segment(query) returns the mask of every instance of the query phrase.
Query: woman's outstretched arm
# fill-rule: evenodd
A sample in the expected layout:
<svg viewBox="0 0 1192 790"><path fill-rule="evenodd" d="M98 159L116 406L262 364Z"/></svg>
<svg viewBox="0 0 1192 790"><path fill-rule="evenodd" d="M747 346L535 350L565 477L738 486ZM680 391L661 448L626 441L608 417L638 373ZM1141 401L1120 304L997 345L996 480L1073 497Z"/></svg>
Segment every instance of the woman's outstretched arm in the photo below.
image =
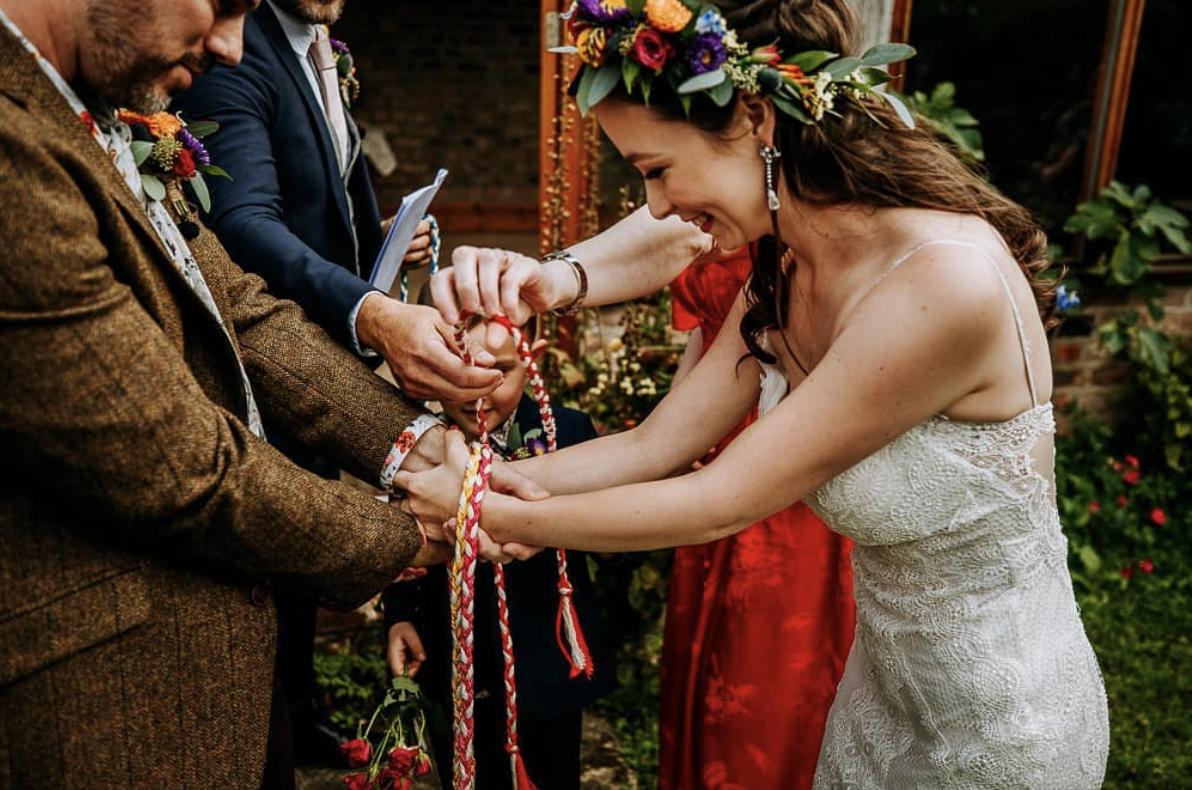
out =
<svg viewBox="0 0 1192 790"><path fill-rule="evenodd" d="M880 298L866 301L813 371L773 412L750 427L708 467L681 477L529 502L492 494L484 505L483 527L497 540L598 551L633 550L707 542L732 533L792 503L926 419L945 410L968 394L989 388L998 376L1018 374L1018 366L995 360L993 339L1005 330L1005 299L993 273L955 265L954 253L923 253L924 261L890 278ZM459 466L462 442L455 443L453 463L409 479L415 510L458 495L460 472L443 469ZM685 386L707 386L693 377Z"/></svg>

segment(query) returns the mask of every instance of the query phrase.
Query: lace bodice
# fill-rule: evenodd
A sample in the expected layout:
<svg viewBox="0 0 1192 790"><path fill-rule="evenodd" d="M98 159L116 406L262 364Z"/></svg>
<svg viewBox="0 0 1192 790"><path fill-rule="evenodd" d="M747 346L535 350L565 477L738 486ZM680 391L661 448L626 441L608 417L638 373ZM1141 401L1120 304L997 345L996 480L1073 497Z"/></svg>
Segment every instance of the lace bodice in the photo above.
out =
<svg viewBox="0 0 1192 790"><path fill-rule="evenodd" d="M1004 422L972 423L932 417L818 488L806 500L829 526L855 540L853 559L858 624L856 638L826 730L816 780L817 788L890 788L950 787L1099 788L1107 754L1108 728L1105 698L1099 670L1079 619L1066 562L1067 551L1048 477L1035 470L1035 447L1055 431L1052 407L1044 402ZM768 413L786 393L786 380L780 368L764 365L760 412ZM1003 275L1019 333L1032 403L1037 399L1021 317ZM988 258L982 249L964 242L937 241L971 247ZM887 273L909 258L919 247L893 263Z"/></svg>

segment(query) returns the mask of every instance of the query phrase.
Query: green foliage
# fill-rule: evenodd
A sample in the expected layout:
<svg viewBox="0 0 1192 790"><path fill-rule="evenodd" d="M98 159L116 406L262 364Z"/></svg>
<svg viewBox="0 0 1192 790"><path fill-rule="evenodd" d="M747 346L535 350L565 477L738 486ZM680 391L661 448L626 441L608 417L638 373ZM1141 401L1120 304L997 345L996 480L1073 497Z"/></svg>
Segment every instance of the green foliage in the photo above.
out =
<svg viewBox="0 0 1192 790"><path fill-rule="evenodd" d="M382 629L379 623L367 627L349 638L322 646L314 655L316 702L319 718L344 741L356 737L359 727L366 723L390 687L389 674L385 660Z"/></svg>
<svg viewBox="0 0 1192 790"><path fill-rule="evenodd" d="M975 162L983 162L985 158L982 136L978 130L979 121L968 111L955 106L955 85L951 82L942 82L935 86L930 95L917 90L907 98L909 104L931 127L937 134L952 142L961 154Z"/></svg>

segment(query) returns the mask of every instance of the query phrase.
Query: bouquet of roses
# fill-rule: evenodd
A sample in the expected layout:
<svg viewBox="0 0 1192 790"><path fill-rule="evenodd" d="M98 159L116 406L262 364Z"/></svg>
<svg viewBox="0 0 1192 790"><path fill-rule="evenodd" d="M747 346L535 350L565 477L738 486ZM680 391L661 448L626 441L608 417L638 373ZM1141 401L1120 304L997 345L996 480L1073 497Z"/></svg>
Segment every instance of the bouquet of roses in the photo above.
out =
<svg viewBox="0 0 1192 790"><path fill-rule="evenodd" d="M372 715L366 726L358 727L357 738L341 743L340 748L350 767L364 770L344 777L344 785L351 790L408 790L412 785L415 777L428 774L431 767L430 756L423 748L426 723L422 693L416 683L406 675L393 678L391 687Z"/></svg>

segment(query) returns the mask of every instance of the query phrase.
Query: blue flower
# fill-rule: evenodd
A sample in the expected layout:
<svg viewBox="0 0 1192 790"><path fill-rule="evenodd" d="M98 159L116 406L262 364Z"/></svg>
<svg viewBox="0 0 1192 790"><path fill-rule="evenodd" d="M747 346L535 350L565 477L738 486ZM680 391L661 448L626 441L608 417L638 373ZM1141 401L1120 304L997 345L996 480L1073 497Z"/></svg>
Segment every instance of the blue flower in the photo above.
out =
<svg viewBox="0 0 1192 790"><path fill-rule="evenodd" d="M697 19L695 30L696 34L714 34L718 36L723 37L727 32L724 19L717 9L709 8L703 11Z"/></svg>
<svg viewBox="0 0 1192 790"><path fill-rule="evenodd" d="M1058 289L1057 294L1057 305L1060 310L1065 311L1075 309L1081 305L1081 299L1076 291L1068 291L1066 284L1061 284Z"/></svg>

